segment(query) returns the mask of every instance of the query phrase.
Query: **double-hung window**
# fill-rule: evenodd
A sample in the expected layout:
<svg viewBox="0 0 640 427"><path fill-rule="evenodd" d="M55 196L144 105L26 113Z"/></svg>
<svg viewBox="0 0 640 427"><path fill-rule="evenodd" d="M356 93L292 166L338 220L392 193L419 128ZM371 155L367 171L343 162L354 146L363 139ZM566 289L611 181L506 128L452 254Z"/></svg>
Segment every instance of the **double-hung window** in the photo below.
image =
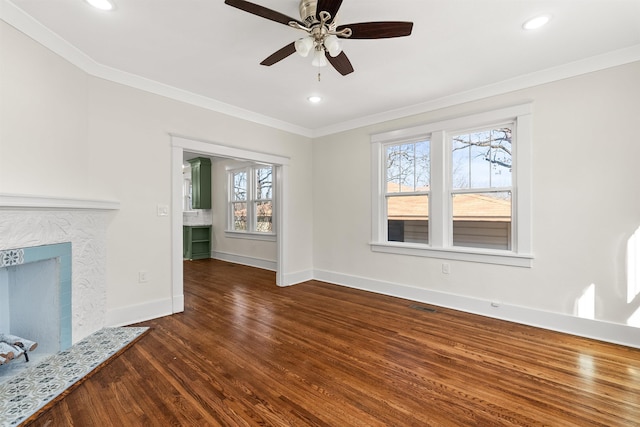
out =
<svg viewBox="0 0 640 427"><path fill-rule="evenodd" d="M269 165L252 165L228 171L229 179L229 187L228 232L257 236L275 236L274 226L274 168Z"/></svg>
<svg viewBox="0 0 640 427"><path fill-rule="evenodd" d="M373 209L372 251L520 266L531 266L531 106L527 104L380 134L372 135Z"/></svg>

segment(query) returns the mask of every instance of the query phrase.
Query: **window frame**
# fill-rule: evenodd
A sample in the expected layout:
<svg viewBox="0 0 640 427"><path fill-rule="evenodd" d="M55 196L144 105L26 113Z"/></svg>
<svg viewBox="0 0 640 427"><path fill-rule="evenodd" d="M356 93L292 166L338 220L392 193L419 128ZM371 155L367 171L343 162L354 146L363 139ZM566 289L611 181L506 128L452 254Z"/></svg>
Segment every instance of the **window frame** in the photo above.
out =
<svg viewBox="0 0 640 427"><path fill-rule="evenodd" d="M276 173L277 169L274 165L268 164L251 164L227 169L227 205L226 212L227 216L225 236L231 238L240 238L256 240L276 241ZM246 200L242 201L246 203L247 215L247 230L234 230L234 203L240 202L234 199L234 175L243 172L247 174L247 179ZM270 201L272 208L272 232L267 232L257 231L257 220L256 203ZM267 199L257 199L257 169L271 168L272 178L271 198Z"/></svg>
<svg viewBox="0 0 640 427"><path fill-rule="evenodd" d="M371 135L372 161L372 239L370 246L372 251L388 253L523 267L531 267L533 259L532 248L532 104L528 103L504 108ZM452 191L451 175L452 161L450 135L470 129L476 129L508 123L513 123L512 137L515 141L512 150L512 248L508 250L453 246L452 237L453 218L451 197ZM392 144L418 141L429 138L431 151L429 217L429 244L398 242L387 241L386 188L385 146Z"/></svg>

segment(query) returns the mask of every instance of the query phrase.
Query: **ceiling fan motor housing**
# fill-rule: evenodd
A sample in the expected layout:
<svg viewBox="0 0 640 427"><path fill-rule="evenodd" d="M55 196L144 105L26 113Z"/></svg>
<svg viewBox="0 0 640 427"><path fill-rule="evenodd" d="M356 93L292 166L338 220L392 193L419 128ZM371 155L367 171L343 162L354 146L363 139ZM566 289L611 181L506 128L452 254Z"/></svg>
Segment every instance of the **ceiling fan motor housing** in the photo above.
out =
<svg viewBox="0 0 640 427"><path fill-rule="evenodd" d="M299 8L301 19L305 24L309 27L318 22L316 17L317 5L317 0L301 0L300 3Z"/></svg>

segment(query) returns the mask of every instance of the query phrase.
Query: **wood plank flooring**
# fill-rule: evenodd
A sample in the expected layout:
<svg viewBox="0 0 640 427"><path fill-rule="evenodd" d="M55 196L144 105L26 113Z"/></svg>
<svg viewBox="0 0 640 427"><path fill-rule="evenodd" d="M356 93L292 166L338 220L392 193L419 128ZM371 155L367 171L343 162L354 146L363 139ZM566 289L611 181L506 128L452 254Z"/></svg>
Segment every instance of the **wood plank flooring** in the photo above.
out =
<svg viewBox="0 0 640 427"><path fill-rule="evenodd" d="M313 281L287 288L277 288L273 272L212 260L185 262L185 313L141 323L153 329L139 342L84 383L30 425L37 426L489 426L640 426L640 350L584 339L435 307L435 312L416 310L413 302Z"/></svg>

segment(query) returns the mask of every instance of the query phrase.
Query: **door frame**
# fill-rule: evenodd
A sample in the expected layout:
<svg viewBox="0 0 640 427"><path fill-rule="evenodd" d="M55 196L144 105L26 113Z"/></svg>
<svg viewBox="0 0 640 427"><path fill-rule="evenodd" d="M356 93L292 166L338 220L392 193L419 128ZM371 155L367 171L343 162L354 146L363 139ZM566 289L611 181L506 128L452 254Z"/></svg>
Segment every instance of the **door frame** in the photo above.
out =
<svg viewBox="0 0 640 427"><path fill-rule="evenodd" d="M287 177L290 158L283 156L223 145L212 142L174 134L170 134L171 140L171 242L172 286L172 313L184 312L183 244L183 208L182 197L183 179L182 168L184 151L207 156L229 158L259 162L271 164L277 168L276 179L276 216L275 220L277 252L276 269L276 285L281 286L286 286L285 277L286 256L288 252L284 237L287 233L287 223L284 219L288 216Z"/></svg>

